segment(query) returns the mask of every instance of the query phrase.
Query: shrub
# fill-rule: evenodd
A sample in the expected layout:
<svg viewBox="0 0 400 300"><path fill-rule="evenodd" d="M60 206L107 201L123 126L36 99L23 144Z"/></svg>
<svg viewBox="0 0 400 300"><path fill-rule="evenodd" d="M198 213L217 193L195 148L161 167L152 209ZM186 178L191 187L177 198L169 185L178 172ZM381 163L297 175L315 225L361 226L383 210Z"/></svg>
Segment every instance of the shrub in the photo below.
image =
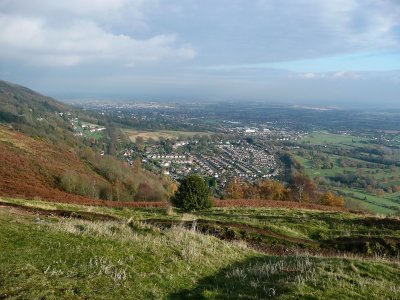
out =
<svg viewBox="0 0 400 300"><path fill-rule="evenodd" d="M210 190L208 184L200 177L196 175L190 175L183 180L174 196L171 199L171 203L176 207L188 212L210 208L212 204L210 197Z"/></svg>
<svg viewBox="0 0 400 300"><path fill-rule="evenodd" d="M322 204L332 206L344 206L344 198L341 196L336 195L331 192L332 191L328 191L322 196L321 200Z"/></svg>

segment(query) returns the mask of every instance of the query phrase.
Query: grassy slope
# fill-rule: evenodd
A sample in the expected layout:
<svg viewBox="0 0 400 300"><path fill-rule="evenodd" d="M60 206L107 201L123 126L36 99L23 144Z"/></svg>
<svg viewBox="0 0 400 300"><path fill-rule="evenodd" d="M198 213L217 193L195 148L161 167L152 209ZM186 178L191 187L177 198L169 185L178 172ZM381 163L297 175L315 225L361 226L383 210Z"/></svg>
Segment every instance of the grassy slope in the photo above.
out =
<svg viewBox="0 0 400 300"><path fill-rule="evenodd" d="M73 135L70 118L78 116L82 119L90 119L83 111L75 110L62 103L33 91L25 87L0 80L0 195L7 195L29 197L41 197L47 199L62 199L66 201L87 201L78 196L61 192L57 188L62 186L69 192L97 198L103 190L103 198L110 198L112 193L115 198L122 198L130 201L134 193L138 192L136 199L145 200L150 198L167 199L167 192L158 176L139 170L134 173L122 168L122 163L109 161L101 167L105 168L114 169L112 176L106 178L99 168L95 157L91 162L82 160L78 157L77 153L86 147L80 138ZM70 188L71 184L59 185L59 178L66 173L73 173L66 177L78 177L79 185L74 182L75 188ZM105 132L88 133L89 137L99 138ZM114 142L118 145L118 133L113 132ZM125 194L121 197L114 196L119 194ZM121 182L125 187L121 190ZM141 183L141 191L138 190ZM105 172L109 174L113 172Z"/></svg>
<svg viewBox="0 0 400 300"><path fill-rule="evenodd" d="M39 197L46 199L55 199L65 201L78 202L90 201L90 199L80 196L67 193L58 189L57 179L68 171L78 174L99 185L110 184L107 180L95 171L90 165L80 158L72 151L52 144L40 139L35 139L19 132L0 125L0 195L18 196L22 196L30 198ZM142 182L146 182L152 189L166 195L165 190L159 181L159 178L150 173L139 170L135 174L135 184L138 185ZM122 168L122 163L117 168Z"/></svg>
<svg viewBox="0 0 400 300"><path fill-rule="evenodd" d="M165 211L153 209L116 209L30 201L29 205L47 208L61 208L73 210L101 212L120 217L122 222L98 222L50 217L38 217L16 209L0 207L0 239L2 243L0 250L0 298L46 299L75 298L118 299L131 298L139 299L216 298L241 298L250 299L276 297L287 299L295 297L312 299L353 299L358 298L395 299L399 292L400 269L398 261L391 262L376 258L313 257L304 255L281 257L262 254L247 248L242 244L219 241L215 238L179 228L162 231L150 226L141 224L140 220L151 218L179 219L206 218L227 221L239 220L262 227L272 222L274 230L312 239L318 230L332 236L368 231L364 234L373 234L374 229L362 225L356 226L351 222L365 217L344 213L327 213L311 211L280 209L217 209L198 215L167 215ZM24 203L24 200L3 199L3 201Z"/></svg>
<svg viewBox="0 0 400 300"><path fill-rule="evenodd" d="M56 144L60 142L73 142L73 138L72 133L69 129L70 125L68 121L58 113L72 113L73 109L54 99L40 94L25 87L0 80L0 122L17 129L28 135L35 137L37 136L44 137Z"/></svg>
<svg viewBox="0 0 400 300"><path fill-rule="evenodd" d="M81 197L69 194L56 189L56 177L62 175L68 170L73 170L78 173L86 176L98 182L107 182L103 178L94 172L75 154L71 151L52 145L45 141L34 139L16 131L0 126L0 155L1 159L0 164L0 194L5 195L23 195L27 197L41 197L49 199L54 198L75 200L79 201Z"/></svg>

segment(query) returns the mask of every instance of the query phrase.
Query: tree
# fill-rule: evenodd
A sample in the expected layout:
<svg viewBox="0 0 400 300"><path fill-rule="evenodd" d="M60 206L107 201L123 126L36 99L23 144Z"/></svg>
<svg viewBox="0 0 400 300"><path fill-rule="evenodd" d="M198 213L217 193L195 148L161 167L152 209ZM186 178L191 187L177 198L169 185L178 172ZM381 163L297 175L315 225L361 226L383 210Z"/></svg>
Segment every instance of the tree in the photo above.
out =
<svg viewBox="0 0 400 300"><path fill-rule="evenodd" d="M146 182L141 182L138 187L138 190L135 196L136 199L140 201L148 201L152 193L152 190L148 182L144 181Z"/></svg>
<svg viewBox="0 0 400 300"><path fill-rule="evenodd" d="M254 139L252 137L248 137L245 139L247 143L252 144L254 144Z"/></svg>
<svg viewBox="0 0 400 300"><path fill-rule="evenodd" d="M258 190L256 186L248 182L244 182L242 185L243 193L243 198L248 199L258 199L259 197L259 195Z"/></svg>
<svg viewBox="0 0 400 300"><path fill-rule="evenodd" d="M242 184L241 184L239 179L236 177L234 177L227 185L225 190L226 196L227 198L232 199L243 199L244 195L244 192Z"/></svg>
<svg viewBox="0 0 400 300"><path fill-rule="evenodd" d="M310 178L303 174L298 173L293 176L289 185L289 187L293 194L295 200L301 202L306 202L312 200L314 200L317 189L315 183L310 180Z"/></svg>
<svg viewBox="0 0 400 300"><path fill-rule="evenodd" d="M332 206L344 206L344 198L341 196L334 195L331 191L327 191L323 196L321 199L322 204Z"/></svg>
<svg viewBox="0 0 400 300"><path fill-rule="evenodd" d="M182 181L175 195L171 197L171 203L176 207L180 208L184 211L188 212L210 208L212 204L210 197L210 190L208 184L200 177L196 175L189 175Z"/></svg>
<svg viewBox="0 0 400 300"><path fill-rule="evenodd" d="M259 195L261 199L272 200L283 200L285 197L286 190L284 185L281 183L277 181L273 180L263 180L258 183L258 185Z"/></svg>

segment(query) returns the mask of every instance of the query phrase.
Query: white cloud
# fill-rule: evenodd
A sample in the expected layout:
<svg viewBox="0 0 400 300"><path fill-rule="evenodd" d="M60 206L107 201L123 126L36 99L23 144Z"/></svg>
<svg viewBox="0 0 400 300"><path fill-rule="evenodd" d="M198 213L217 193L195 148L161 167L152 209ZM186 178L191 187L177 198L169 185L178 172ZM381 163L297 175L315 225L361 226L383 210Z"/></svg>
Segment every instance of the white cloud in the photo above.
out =
<svg viewBox="0 0 400 300"><path fill-rule="evenodd" d="M353 80L362 79L363 77L360 73L356 72L341 71L337 72L303 72L293 73L288 76L290 78L296 78L309 80L320 79L336 80L343 79L349 79Z"/></svg>
<svg viewBox="0 0 400 300"><path fill-rule="evenodd" d="M370 51L381 49L400 48L398 29L400 25L400 2L396 0L330 0L326 1L314 0L283 0L277 1L259 0L260 10L264 14L265 20L274 20L267 24L266 38L272 36L268 51L277 53L275 61L291 60ZM269 60L273 62L274 56Z"/></svg>
<svg viewBox="0 0 400 300"><path fill-rule="evenodd" d="M54 17L59 19L62 15L72 17L88 18L92 20L105 20L116 14L123 16L127 13L134 19L145 19L143 12L146 9L150 9L155 6L158 0L60 0L56 1L52 0L32 0L28 1L22 0L11 0L13 1L2 0L0 3L0 11L11 15L16 14L24 16L29 16L44 17L47 19Z"/></svg>
<svg viewBox="0 0 400 300"><path fill-rule="evenodd" d="M308 73L301 73L297 74L298 79L299 78L310 79L314 79L318 77L316 73L310 72L306 72Z"/></svg>
<svg viewBox="0 0 400 300"><path fill-rule="evenodd" d="M335 79L361 79L362 77L359 73L355 72L336 72L332 74L331 77Z"/></svg>
<svg viewBox="0 0 400 300"><path fill-rule="evenodd" d="M34 0L24 5L23 1L6 1L0 2L0 8L7 13L0 14L0 43L1 47L0 58L21 60L32 64L70 66L86 63L97 62L115 62L127 66L131 66L142 63L167 60L176 61L192 59L196 54L195 48L188 44L181 44L176 34L154 34L146 38L138 39L129 34L110 29L114 26L113 20L117 19L121 22L125 22L142 26L145 18L140 9L144 6L145 1L141 0L130 1L126 0L109 1L105 0L95 1L74 0L66 1L42 1ZM114 19L113 16L122 16ZM65 20L63 14L68 16ZM148 5L155 1L149 1Z"/></svg>
<svg viewBox="0 0 400 300"><path fill-rule="evenodd" d="M342 47L356 48L360 49L383 48L399 46L399 41L394 29L400 24L400 6L397 0L393 1L388 0L384 1L368 0L332 0L330 1L319 1L319 21L337 40L343 43Z"/></svg>

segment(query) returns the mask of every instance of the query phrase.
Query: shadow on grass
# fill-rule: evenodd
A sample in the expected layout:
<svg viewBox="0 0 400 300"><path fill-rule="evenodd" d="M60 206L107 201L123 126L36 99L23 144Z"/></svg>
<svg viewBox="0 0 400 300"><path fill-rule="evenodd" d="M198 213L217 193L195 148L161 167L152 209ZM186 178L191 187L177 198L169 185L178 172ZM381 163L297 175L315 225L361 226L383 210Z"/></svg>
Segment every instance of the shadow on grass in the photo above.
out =
<svg viewBox="0 0 400 300"><path fill-rule="evenodd" d="M257 257L248 259L231 265L221 270L212 276L206 277L199 281L195 288L183 290L169 295L168 299L263 299L274 298L280 295L292 292L298 282L302 282L313 269L313 263L306 257L274 257Z"/></svg>

